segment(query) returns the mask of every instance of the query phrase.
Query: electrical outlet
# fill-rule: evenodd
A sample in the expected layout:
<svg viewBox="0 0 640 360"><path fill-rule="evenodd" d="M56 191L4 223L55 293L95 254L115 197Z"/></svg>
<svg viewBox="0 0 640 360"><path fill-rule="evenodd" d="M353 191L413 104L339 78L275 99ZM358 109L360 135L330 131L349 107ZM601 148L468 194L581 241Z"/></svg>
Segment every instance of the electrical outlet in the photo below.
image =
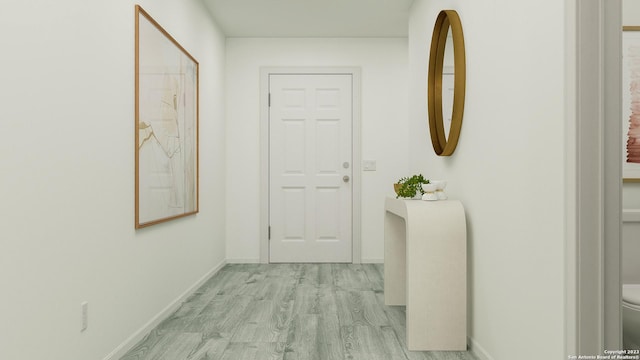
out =
<svg viewBox="0 0 640 360"><path fill-rule="evenodd" d="M81 303L81 332L87 330L88 326L88 301L87 303L86 301Z"/></svg>

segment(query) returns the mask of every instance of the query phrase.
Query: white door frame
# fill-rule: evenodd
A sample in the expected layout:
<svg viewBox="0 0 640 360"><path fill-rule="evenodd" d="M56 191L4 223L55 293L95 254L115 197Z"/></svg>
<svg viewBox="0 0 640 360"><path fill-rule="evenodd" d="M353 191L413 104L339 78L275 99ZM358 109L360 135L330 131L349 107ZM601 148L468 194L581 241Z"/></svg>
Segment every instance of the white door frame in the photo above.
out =
<svg viewBox="0 0 640 360"><path fill-rule="evenodd" d="M260 174L260 263L269 263L269 145L269 106L268 102L269 86L269 75L284 74L328 74L351 75L353 80L352 93L353 91L352 116L352 168L353 172L352 179L352 262L358 265L361 261L361 69L357 67L262 67L260 71L260 159L261 165Z"/></svg>
<svg viewBox="0 0 640 360"><path fill-rule="evenodd" d="M565 333L566 355L597 355L608 349L618 349L622 347L621 295L621 180L622 176L621 131L621 0L566 0L566 95L566 202L566 253Z"/></svg>

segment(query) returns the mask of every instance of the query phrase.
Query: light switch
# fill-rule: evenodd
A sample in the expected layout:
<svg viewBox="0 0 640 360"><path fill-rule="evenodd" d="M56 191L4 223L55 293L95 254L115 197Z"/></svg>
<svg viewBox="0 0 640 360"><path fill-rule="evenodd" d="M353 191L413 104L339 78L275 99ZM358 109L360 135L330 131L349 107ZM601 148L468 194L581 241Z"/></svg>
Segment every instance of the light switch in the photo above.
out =
<svg viewBox="0 0 640 360"><path fill-rule="evenodd" d="M364 160L363 163L363 170L366 171L376 171L376 161L374 160Z"/></svg>

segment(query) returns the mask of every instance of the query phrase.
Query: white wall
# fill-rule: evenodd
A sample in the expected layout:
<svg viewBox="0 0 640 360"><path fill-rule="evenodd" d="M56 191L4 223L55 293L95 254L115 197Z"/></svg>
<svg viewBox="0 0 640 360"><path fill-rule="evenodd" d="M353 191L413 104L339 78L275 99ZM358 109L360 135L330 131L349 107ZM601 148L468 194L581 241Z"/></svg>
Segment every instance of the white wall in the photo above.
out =
<svg viewBox="0 0 640 360"><path fill-rule="evenodd" d="M622 284L640 284L640 264L637 260L640 253L640 224L637 213L640 209L640 183L623 183L623 210L627 210L628 214L625 215L627 221L623 222L622 231ZM623 0L623 26L640 26L640 0Z"/></svg>
<svg viewBox="0 0 640 360"><path fill-rule="evenodd" d="M415 0L412 9L409 32L409 95L410 171L423 173L428 177L448 180L447 192L451 198L460 199L466 207L468 222L470 318L469 332L474 350L485 359L560 359L564 357L564 163L564 139L565 67L564 45L565 19L564 2L555 0L528 2L505 0ZM459 13L465 33L467 63L466 104L460 141L456 152L449 158L436 157L428 138L425 79L428 65L428 46L436 16L441 9L454 9Z"/></svg>
<svg viewBox="0 0 640 360"><path fill-rule="evenodd" d="M636 217L635 221L624 222L622 229L622 244L623 248L622 255L622 268L621 279L623 284L640 284L640 262L638 262L638 254L640 254L640 222L637 218L640 216L634 216Z"/></svg>
<svg viewBox="0 0 640 360"><path fill-rule="evenodd" d="M640 26L640 0L623 0L623 26ZM640 183L623 183L623 209L640 209Z"/></svg>
<svg viewBox="0 0 640 360"><path fill-rule="evenodd" d="M78 0L28 1L6 0L0 15L1 49L0 98L2 105L0 128L0 223L0 358L27 360L43 359L60 360L102 359L201 278L223 262L225 257L224 226L225 221L223 89L224 77L224 39L199 1L142 0L137 1L200 62L200 192L200 214L141 230L134 231L134 5L134 1L87 2ZM81 301L89 301L89 329L80 333Z"/></svg>
<svg viewBox="0 0 640 360"><path fill-rule="evenodd" d="M407 173L407 38L369 39L292 39L228 38L227 43L227 168L227 253L229 261L242 262L257 262L259 258L259 225L260 203L259 199L260 169L259 102L259 75L261 66L355 66L362 68L362 159L377 161L377 172L362 172L362 259L366 262L381 262L383 258L383 212L385 196L393 194L392 184Z"/></svg>
<svg viewBox="0 0 640 360"><path fill-rule="evenodd" d="M623 26L640 26L640 0L622 0L623 9L622 18L623 22Z"/></svg>
<svg viewBox="0 0 640 360"><path fill-rule="evenodd" d="M623 222L622 237L622 282L626 284L631 283L640 283L640 264L637 260L640 249L640 222L637 221L637 216L626 215L633 218ZM634 212L640 211L640 183L623 183L623 210ZM640 0L623 0L623 26L640 26Z"/></svg>

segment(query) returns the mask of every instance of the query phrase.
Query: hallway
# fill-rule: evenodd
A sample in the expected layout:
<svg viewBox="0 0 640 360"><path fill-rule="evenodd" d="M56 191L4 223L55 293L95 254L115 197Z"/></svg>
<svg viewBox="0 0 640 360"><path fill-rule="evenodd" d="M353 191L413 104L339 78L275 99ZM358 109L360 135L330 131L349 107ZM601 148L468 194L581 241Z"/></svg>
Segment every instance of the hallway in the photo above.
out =
<svg viewBox="0 0 640 360"><path fill-rule="evenodd" d="M384 306L382 265L322 264L238 264L226 266L208 281L171 316L162 323L120 360L270 360L330 360L334 359L371 360L477 360L470 352L409 352L406 347L404 307Z"/></svg>

